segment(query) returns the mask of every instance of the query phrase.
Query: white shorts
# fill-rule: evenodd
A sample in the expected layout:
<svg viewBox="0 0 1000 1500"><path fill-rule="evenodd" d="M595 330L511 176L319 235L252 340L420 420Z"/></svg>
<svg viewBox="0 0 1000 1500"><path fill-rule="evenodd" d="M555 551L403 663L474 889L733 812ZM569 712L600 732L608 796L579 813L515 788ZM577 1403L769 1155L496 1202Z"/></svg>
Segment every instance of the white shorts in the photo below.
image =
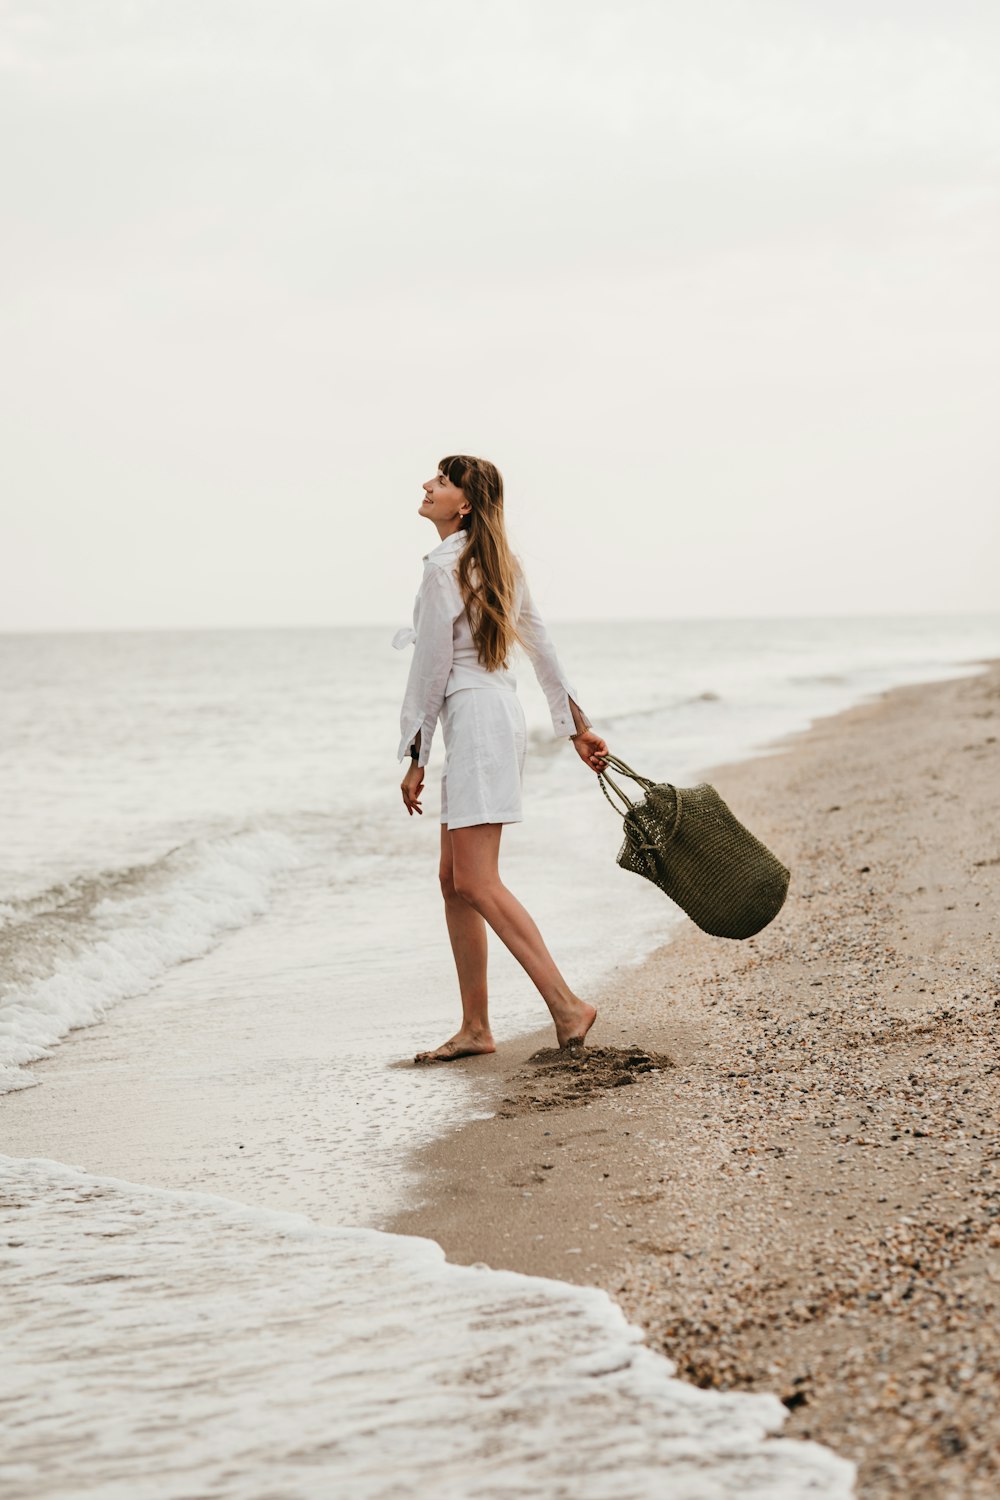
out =
<svg viewBox="0 0 1000 1500"><path fill-rule="evenodd" d="M508 688L461 688L445 698L440 716L446 752L441 787L441 823L453 829L483 824L520 822L522 818L521 798L527 734L523 710L515 692Z"/></svg>

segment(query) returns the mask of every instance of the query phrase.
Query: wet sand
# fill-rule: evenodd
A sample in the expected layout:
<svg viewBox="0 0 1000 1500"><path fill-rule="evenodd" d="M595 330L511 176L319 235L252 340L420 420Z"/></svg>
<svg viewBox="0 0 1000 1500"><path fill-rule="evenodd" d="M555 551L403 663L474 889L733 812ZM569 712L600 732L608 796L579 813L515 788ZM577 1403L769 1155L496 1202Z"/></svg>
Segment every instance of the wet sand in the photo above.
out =
<svg viewBox="0 0 1000 1500"><path fill-rule="evenodd" d="M477 1070L497 1101L493 1117L475 1121L420 1154L425 1200L385 1227L438 1240L450 1258L597 1285L609 1291L686 1378L705 1386L776 1391L790 1409L784 1435L816 1439L859 1464L858 1495L916 1500L993 1497L1000 1491L1000 1328L1000 1148L998 1144L1000 979L996 918L1000 884L1000 668L978 677L900 690L819 724L770 757L712 772L711 778L736 811L793 869L790 897L776 924L746 944L709 939L689 925L640 967L619 970L603 996L587 1059L553 1057L550 1031L501 1046L496 1056L448 1065Z"/></svg>

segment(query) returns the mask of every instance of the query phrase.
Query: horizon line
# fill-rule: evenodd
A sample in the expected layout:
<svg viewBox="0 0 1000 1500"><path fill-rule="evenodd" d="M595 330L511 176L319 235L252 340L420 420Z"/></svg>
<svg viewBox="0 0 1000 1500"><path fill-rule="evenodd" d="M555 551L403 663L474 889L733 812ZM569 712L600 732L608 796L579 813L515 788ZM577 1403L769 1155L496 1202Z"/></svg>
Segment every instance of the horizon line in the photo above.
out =
<svg viewBox="0 0 1000 1500"><path fill-rule="evenodd" d="M888 620L1000 620L1000 610L975 609L971 610L889 611L735 614L661 615L589 617L547 616L547 623L556 626L597 626L620 625L797 622ZM87 625L0 627L0 637L80 635L236 633L287 631L394 630L399 622L386 619L312 623L212 624L124 625L91 626Z"/></svg>

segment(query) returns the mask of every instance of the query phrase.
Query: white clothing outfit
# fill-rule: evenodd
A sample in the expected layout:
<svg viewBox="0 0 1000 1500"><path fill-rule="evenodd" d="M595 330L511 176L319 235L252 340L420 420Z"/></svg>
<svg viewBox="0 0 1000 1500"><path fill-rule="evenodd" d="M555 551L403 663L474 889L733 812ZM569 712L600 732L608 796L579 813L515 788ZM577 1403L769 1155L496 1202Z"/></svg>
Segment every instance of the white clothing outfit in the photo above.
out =
<svg viewBox="0 0 1000 1500"><path fill-rule="evenodd" d="M420 732L419 766L426 766L437 721L441 719L446 749L440 820L451 828L487 823L520 821L526 733L523 711L516 695L516 677L507 667L491 672L480 663L455 570L468 533L458 530L425 555L423 578L414 603L413 628L402 627L392 639L396 649L415 644L400 719L401 735L398 757L404 759ZM576 730L569 701L578 699L560 664L544 624L533 603L522 572L519 568L515 596L515 621L549 706L555 735L572 736Z"/></svg>
<svg viewBox="0 0 1000 1500"><path fill-rule="evenodd" d="M441 786L441 822L452 829L487 823L508 823L522 821L522 791L527 739L524 711L515 691L463 688L445 697L440 715L446 750Z"/></svg>

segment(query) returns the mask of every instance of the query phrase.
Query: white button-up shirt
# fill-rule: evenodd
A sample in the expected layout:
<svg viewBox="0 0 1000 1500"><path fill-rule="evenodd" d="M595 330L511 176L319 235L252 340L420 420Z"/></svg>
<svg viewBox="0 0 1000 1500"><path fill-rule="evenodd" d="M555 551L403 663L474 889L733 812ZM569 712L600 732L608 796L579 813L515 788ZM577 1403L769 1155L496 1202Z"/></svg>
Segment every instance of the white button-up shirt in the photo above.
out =
<svg viewBox="0 0 1000 1500"><path fill-rule="evenodd" d="M507 667L489 672L480 661L455 571L458 559L468 537L462 529L450 535L424 557L423 578L414 603L413 628L402 627L393 638L393 646L400 650L412 642L415 646L400 716L401 737L398 756L402 761L420 732L419 766L426 765L443 700L452 692L467 687L515 690L517 680ZM533 603L523 575L519 569L515 597L515 624L528 652L551 713L554 734L568 737L577 732L569 702L578 700L564 673L544 624ZM582 722L589 727L590 721L581 711Z"/></svg>

